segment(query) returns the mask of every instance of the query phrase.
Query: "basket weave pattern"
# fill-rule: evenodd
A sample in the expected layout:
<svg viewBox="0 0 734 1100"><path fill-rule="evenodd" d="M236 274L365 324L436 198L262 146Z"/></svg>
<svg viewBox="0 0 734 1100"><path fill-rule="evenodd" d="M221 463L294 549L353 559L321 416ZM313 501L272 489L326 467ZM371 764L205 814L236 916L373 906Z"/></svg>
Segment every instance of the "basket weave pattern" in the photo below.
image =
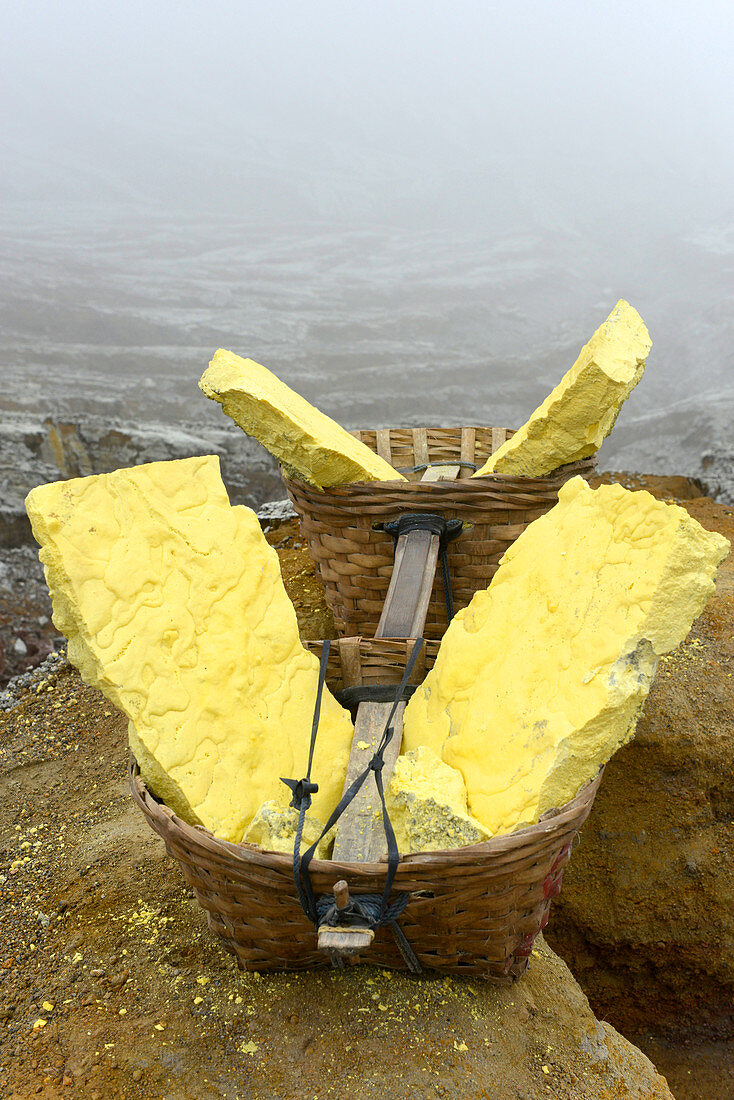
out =
<svg viewBox="0 0 734 1100"><path fill-rule="evenodd" d="M550 811L534 826L469 847L404 856L398 865L393 896L407 891L411 898L398 922L423 968L450 974L474 975L502 982L514 980L524 972L535 936L547 925L552 899L560 893L562 873L577 832L588 816L601 779L601 773L560 811ZM209 926L245 970L302 970L330 965L328 959L317 950L317 933L301 909L293 883L292 856L219 839L206 830L186 824L147 790L135 761L131 759L130 780L133 798L178 864L207 914ZM406 640L344 640L333 644L326 679L332 689L361 683L398 681L405 661ZM316 895L332 893L335 882L345 878L353 895L382 893L388 863L347 863L313 860L311 875ZM406 969L389 928L380 928L362 961L385 967Z"/></svg>
<svg viewBox="0 0 734 1100"><path fill-rule="evenodd" d="M337 693L346 688L380 685L399 685L404 669L411 655L416 639L368 639L356 637L331 640L327 667L327 683L332 692ZM409 684L420 684L434 664L440 644L437 640L426 640L418 656L409 679ZM302 645L320 659L324 642L303 640Z"/></svg>
<svg viewBox="0 0 734 1100"><path fill-rule="evenodd" d="M475 591L488 585L504 552L529 524L556 504L559 489L569 478L578 474L588 478L595 470L596 461L593 457L562 467L543 478L523 478L495 475L480 478L462 477L455 481L420 483L421 472L409 473L407 482L364 482L320 491L303 482L283 477L313 560L317 564L339 635L375 635L392 574L394 544L391 536L372 527L407 512L430 512L471 524L447 547L455 610L468 605ZM505 428L468 427L367 430L352 433L398 469L429 463L472 463L480 466L514 432ZM448 625L440 569L435 580L424 633L427 637L440 638Z"/></svg>
<svg viewBox="0 0 734 1100"><path fill-rule="evenodd" d="M552 898L560 893L562 874L576 833L589 814L599 781L599 776L559 813L530 828L468 848L403 857L397 869L394 891L412 894L399 923L422 967L444 973L481 976L502 981L519 977L525 971L534 938L547 925ZM291 857L245 844L235 845L219 839L207 831L184 823L147 790L133 761L130 778L133 797L182 870L207 915L209 926L245 970L302 970L330 965L318 949L316 932L302 910L295 891ZM351 894L382 894L386 871L386 863L352 864L313 860L310 872L316 895L331 893L337 880L347 879ZM381 927L363 961L383 967L406 969L389 929Z"/></svg>

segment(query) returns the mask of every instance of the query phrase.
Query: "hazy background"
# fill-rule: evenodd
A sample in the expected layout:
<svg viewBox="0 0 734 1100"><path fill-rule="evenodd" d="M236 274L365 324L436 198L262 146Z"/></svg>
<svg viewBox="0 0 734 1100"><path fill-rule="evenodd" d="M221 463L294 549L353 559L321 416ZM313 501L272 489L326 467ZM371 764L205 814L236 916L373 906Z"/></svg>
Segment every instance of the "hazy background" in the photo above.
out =
<svg viewBox="0 0 734 1100"><path fill-rule="evenodd" d="M601 455L606 466L698 474L731 499L734 467L734 120L731 85L734 9L730 3L565 3L391 2L87 3L46 1L5 6L0 29L0 361L4 418L0 441L0 489L8 499L39 479L172 454L225 448L262 472L267 464L197 391L196 380L220 344L263 362L348 426L458 422L518 425L558 380L582 344L623 295L642 312L654 341L647 371ZM71 441L61 458L47 440L61 425ZM272 495L275 480L260 477L249 496Z"/></svg>

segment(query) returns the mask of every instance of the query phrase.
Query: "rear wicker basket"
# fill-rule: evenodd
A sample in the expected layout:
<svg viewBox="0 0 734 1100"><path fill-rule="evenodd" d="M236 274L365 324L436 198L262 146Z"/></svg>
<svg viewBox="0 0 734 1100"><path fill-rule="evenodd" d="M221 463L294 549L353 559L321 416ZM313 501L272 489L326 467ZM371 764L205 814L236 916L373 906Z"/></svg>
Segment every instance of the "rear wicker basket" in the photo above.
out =
<svg viewBox="0 0 734 1100"><path fill-rule="evenodd" d="M466 464L467 474L480 465L514 432L508 429L485 427L417 428L355 431L354 435L411 479L407 482L363 482L320 491L311 485L284 476L285 484L308 543L310 555L319 568L338 634L374 636L385 601L393 566L393 540L386 532L374 530L374 525L408 512L430 512L471 524L448 546L448 556L455 609L466 607L475 591L488 585L504 552L529 524L555 505L560 487L572 476L590 477L596 468L595 456L566 466L540 479L492 475L480 478L462 477L456 481L420 483L422 473L411 468L429 463ZM427 637L440 638L448 625L440 569L435 581L424 632Z"/></svg>
<svg viewBox="0 0 734 1100"><path fill-rule="evenodd" d="M501 982L517 979L525 970L535 937L547 924L552 899L560 893L562 875L575 835L588 816L601 779L601 773L560 811L549 811L537 825L467 848L404 856L397 869L393 896L406 891L411 897L398 923L424 969L459 975L474 975ZM206 912L210 928L237 959L239 967L248 970L297 970L328 966L330 961L317 950L317 932L302 911L295 890L291 855L220 840L204 829L186 824L151 794L144 784L136 762L131 759L130 780L133 797L154 830L162 837ZM381 668L380 682L394 682L400 678L407 642L345 639L334 644L327 675L332 688L372 682ZM330 894L337 880L346 879L353 895L382 893L387 863L347 863L313 860L310 871L316 895ZM389 929L381 928L362 961L385 967L406 969ZM436 650L432 645L425 664L431 666Z"/></svg>

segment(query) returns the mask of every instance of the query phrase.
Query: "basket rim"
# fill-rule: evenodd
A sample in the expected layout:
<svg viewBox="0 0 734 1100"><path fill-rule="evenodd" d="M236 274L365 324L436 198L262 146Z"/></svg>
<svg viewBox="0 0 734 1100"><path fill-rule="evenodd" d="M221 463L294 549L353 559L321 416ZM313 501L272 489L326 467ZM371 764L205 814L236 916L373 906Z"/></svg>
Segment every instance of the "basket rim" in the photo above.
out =
<svg viewBox="0 0 734 1100"><path fill-rule="evenodd" d="M280 469L284 481L291 485L320 493L348 493L350 489L370 487L376 490L403 491L408 486L412 489L422 486L423 491L433 491L450 486L454 489L471 485L475 489L480 486L489 487L494 483L499 486L509 483L521 482L529 488L546 486L557 480L565 481L575 472L588 471L596 468L598 449L591 455L557 467L545 474L537 477L528 477L517 474L487 474L480 477L458 477L450 482L406 482L399 480L370 480L349 482L343 485L318 487L297 477L290 477L281 464ZM498 429L515 433L519 429L490 425L401 425L379 429L374 427L350 429L348 433L357 436L364 432L383 430L388 432L421 430L428 431L452 431L459 432L465 429L484 431ZM443 465L452 465L449 459Z"/></svg>
<svg viewBox="0 0 734 1100"><path fill-rule="evenodd" d="M309 482L289 477L281 465L280 472L285 483L303 491L325 495L349 495L352 490L363 490L433 493L447 490L460 491L486 489L521 482L523 488L550 487L557 481L564 482L573 476L596 471L597 453L591 456L556 468L548 474L538 477L526 477L516 474L487 474L480 477L457 478L449 482L414 482L396 479L387 481L357 481L342 485L320 488ZM450 460L441 465L451 465Z"/></svg>
<svg viewBox="0 0 734 1100"><path fill-rule="evenodd" d="M505 855L522 846L525 842L551 834L572 822L588 807L588 814L604 774L603 765L596 776L581 789L574 798L560 808L548 810L537 823L509 833L496 836L487 841L456 848L401 855L398 869L438 868L442 864L460 865L474 862L477 858ZM231 842L216 836L203 826L190 826L147 788L134 753L129 752L129 785L134 800L146 817L157 817L169 831L172 827L188 842L220 854L236 862L256 864L292 872L293 853L268 850L247 842ZM348 873L352 878L384 873L388 859L373 862L351 862L314 859L309 863L312 874Z"/></svg>

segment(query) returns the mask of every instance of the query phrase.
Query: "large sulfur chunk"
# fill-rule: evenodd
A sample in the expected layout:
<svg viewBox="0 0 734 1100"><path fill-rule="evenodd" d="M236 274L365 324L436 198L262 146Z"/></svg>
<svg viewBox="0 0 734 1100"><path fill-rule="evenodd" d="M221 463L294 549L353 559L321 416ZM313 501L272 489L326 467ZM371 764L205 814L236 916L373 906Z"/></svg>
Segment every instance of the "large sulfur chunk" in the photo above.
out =
<svg viewBox="0 0 734 1100"><path fill-rule="evenodd" d="M149 465L42 486L29 493L26 503L53 600L55 625L69 638L68 656L84 677L129 716L131 746L152 789L186 821L202 824L222 838L239 842L259 806L270 799L285 807L291 795L279 778L304 776L318 676L318 660L300 644L295 613L282 584L277 554L267 544L252 510L230 506L220 475L218 458L209 456ZM314 767L320 789L313 799L313 814L324 821L340 797L353 729L348 715L325 690Z"/></svg>
<svg viewBox="0 0 734 1100"><path fill-rule="evenodd" d="M713 591L716 569L730 550L723 536L704 530L683 508L659 502L646 492L629 492L617 484L593 490L578 476L561 488L558 505L527 528L505 554L489 588L475 594L469 606L454 617L444 637L435 665L405 710L403 751L426 745L465 777L470 812L493 833L502 833L536 821L546 810L566 804L597 772L600 766L631 736L660 656L680 644Z"/></svg>
<svg viewBox="0 0 734 1100"><path fill-rule="evenodd" d="M490 832L468 814L466 785L460 772L444 763L435 753L425 746L421 746L397 758L386 793L386 803L396 836L399 851L404 854L454 848L478 843L490 839Z"/></svg>
<svg viewBox="0 0 734 1100"><path fill-rule="evenodd" d="M533 477L544 476L560 466L593 455L612 430L622 405L642 376L646 358L652 346L646 327L637 311L624 300L620 300L610 315L582 349L576 361L556 387L522 427L495 452L473 476L477 477L492 473Z"/></svg>
<svg viewBox="0 0 734 1100"><path fill-rule="evenodd" d="M244 359L228 351L219 349L198 384L204 394L220 403L224 411L249 435L257 439L294 475L320 488L356 482L379 480L404 480L396 470L333 420L311 405L266 368L250 359Z"/></svg>

